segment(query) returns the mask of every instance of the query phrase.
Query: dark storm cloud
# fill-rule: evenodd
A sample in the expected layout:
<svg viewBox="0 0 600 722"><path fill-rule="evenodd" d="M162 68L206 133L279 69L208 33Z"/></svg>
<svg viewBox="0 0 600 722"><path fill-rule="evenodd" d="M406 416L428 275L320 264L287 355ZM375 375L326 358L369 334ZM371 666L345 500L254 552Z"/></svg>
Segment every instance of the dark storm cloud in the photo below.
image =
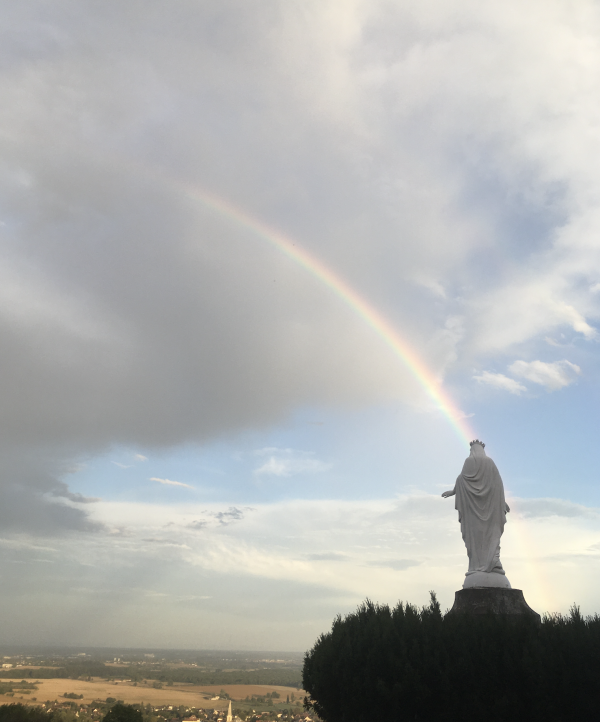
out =
<svg viewBox="0 0 600 722"><path fill-rule="evenodd" d="M331 290L249 230L195 200L193 188L204 188L297 239L382 310L437 375L452 365L471 374L478 354L502 353L562 326L590 340L595 332L585 317L598 315L598 299L587 291L600 272L600 260L589 250L597 234L593 203L579 199L578 189L594 180L593 150L595 121L580 66L565 44L541 41L545 33L521 33L524 22L589 48L587 30L546 19L543 3L530 4L525 22L520 8L480 8L458 0L439 9L428 3L309 2L301 5L236 0L109 2L33 2L8 5L0 10L0 224L0 438L10 451L2 477L4 523L40 530L87 528L80 501L66 489L68 460L96 455L115 444L154 448L206 440L280 422L296 408L421 399L413 378L386 346ZM516 271L504 250L512 236L520 238L520 265ZM531 225L550 206L549 222ZM530 345L525 364L538 363ZM593 49L589 68L599 63ZM576 117L563 109L581 108Z"/></svg>
<svg viewBox="0 0 600 722"><path fill-rule="evenodd" d="M0 534L23 533L39 536L52 536L64 530L95 532L102 530L105 525L90 521L80 504L86 504L95 500L70 492L66 484L60 480L64 470L60 461L53 460L48 454L36 453L32 448L16 449L1 445L0 453Z"/></svg>
<svg viewBox="0 0 600 722"><path fill-rule="evenodd" d="M84 10L78 3L62 2L51 8L41 2L4 11L6 43L2 43L0 88L3 94L0 184L0 327L2 394L0 409L0 439L19 446L30 461L9 463L1 479L6 496L1 513L5 528L20 527L45 532L53 528L89 528L81 509L58 501L85 502L67 490L61 459L93 454L115 443L153 447L205 440L227 432L280 421L298 403L361 401L397 389L395 362L382 350L358 355L351 350L366 345L369 335L331 295L258 238L191 201L183 191L185 184L199 183L260 211L283 167L275 161L268 177L256 177L269 153L291 152L288 121L271 117L269 131L262 123L281 101L275 97L281 82L266 69L275 49L261 42L265 25L281 21L273 4L256 13L240 2L225 12L221 3L168 5L107 3ZM242 92L258 103L244 121L238 115ZM297 148L289 157L293 166L302 154ZM220 522L235 518L227 511Z"/></svg>

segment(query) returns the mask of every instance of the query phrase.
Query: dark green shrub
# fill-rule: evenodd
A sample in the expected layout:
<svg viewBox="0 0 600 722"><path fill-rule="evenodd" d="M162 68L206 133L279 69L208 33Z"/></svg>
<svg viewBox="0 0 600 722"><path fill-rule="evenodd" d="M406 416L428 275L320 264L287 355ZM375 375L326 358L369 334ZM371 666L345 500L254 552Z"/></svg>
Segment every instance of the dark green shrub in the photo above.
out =
<svg viewBox="0 0 600 722"><path fill-rule="evenodd" d="M380 718L402 721L451 722L468 719L472 722L565 722L571 719L593 719L600 705L600 617L595 616L584 620L574 606L569 617L545 616L540 627L528 619L511 620L491 615L487 617L442 616L438 602L432 592L431 603L421 609L400 603L394 609L367 601L346 618L336 617L330 632L321 636L305 658L303 673L304 687L310 696L305 702L326 722L368 722Z"/></svg>

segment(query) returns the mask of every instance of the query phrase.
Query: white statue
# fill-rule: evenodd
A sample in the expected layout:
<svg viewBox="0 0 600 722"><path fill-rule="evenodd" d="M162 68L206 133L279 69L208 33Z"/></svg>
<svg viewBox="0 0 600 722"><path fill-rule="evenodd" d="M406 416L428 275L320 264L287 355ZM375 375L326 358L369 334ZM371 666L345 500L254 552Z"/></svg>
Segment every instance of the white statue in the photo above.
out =
<svg viewBox="0 0 600 722"><path fill-rule="evenodd" d="M458 510L462 536L466 546L470 565L462 588L481 587L494 587L511 588L500 561L500 540L506 520L506 514L510 510L505 500L503 483L494 461L486 455L483 442L476 440L471 442L471 451L456 482L454 489L443 493L444 498L456 495L455 508Z"/></svg>

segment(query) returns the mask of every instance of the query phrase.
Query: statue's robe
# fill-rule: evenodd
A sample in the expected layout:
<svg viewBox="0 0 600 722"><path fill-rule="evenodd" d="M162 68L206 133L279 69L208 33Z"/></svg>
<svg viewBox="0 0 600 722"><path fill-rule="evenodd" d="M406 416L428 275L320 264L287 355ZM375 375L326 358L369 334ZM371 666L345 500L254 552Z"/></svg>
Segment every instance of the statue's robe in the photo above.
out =
<svg viewBox="0 0 600 722"><path fill-rule="evenodd" d="M478 443L471 446L471 454L465 461L462 472L457 479L455 487L455 508L458 510L462 536L466 546L469 560L469 568L467 575L477 572L492 572L504 574L500 559L500 540L506 521L506 505L502 480L494 461L486 455L484 449Z"/></svg>

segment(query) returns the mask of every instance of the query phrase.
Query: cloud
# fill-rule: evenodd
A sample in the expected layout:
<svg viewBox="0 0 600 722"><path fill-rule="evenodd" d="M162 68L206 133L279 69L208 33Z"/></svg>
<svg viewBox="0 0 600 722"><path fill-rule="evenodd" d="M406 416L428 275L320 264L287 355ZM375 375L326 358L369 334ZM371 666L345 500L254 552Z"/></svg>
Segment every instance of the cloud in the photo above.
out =
<svg viewBox="0 0 600 722"><path fill-rule="evenodd" d="M155 477L151 477L150 480L155 481L161 484L165 485L181 487L191 489L195 488L192 486L181 482L165 479Z"/></svg>
<svg viewBox="0 0 600 722"><path fill-rule="evenodd" d="M312 3L302 18L291 7L278 15L267 5L256 15L218 14L220 43L203 31L197 43L185 28L209 28L215 4L185 6L181 22L159 6L151 17L140 13L134 40L126 30L134 15L98 7L89 13L96 32L62 5L54 13L55 35L25 10L11 16L11 28L30 43L7 46L10 70L2 76L3 126L11 142L2 173L3 220L19 240L1 255L7 283L0 321L5 386L0 423L3 435L75 445L82 454L129 442L146 448L205 440L279 422L299 407L375 404L391 398L416 404L422 397L418 384L361 319L297 264L203 205L186 202L188 187L203 187L278 228L321 257L366 298L395 309L393 324L435 373L477 357L481 347L501 349L535 338L541 329L564 325L591 339L598 298L583 294L575 280L585 260L597 283L598 262L575 233L585 225L585 238L595 237L592 205L578 203L577 189L598 173L582 148L594 140L595 115L582 86L598 61L593 51L583 71L565 48L585 46L590 31L544 18L547 37L565 37L565 42L541 45L528 30L541 20L534 10L521 24L511 3L507 20L484 8L470 14L468 38L457 24L462 3L452 1L439 19L424 9L359 2L342 11L326 2ZM78 36L91 50L81 62L80 48L59 39ZM147 41L161 32L150 59ZM219 121L247 116L247 125ZM272 27L267 39L255 29ZM460 305L461 327L453 325ZM24 368L31 384L20 383ZM506 46L516 51L507 62Z"/></svg>
<svg viewBox="0 0 600 722"><path fill-rule="evenodd" d="M348 558L346 554L339 553L335 552L324 552L320 553L316 553L307 555L307 559L311 561L346 561Z"/></svg>
<svg viewBox="0 0 600 722"><path fill-rule="evenodd" d="M251 514L240 514L245 507L237 506L225 511L216 505L188 503L165 510L164 505L134 502L100 502L92 507L93 520L104 529L115 527L127 520L129 535L116 537L106 533L80 535L75 542L56 538L52 543L1 540L3 551L0 568L6 587L5 603L15 624L26 630L31 622L31 591L36 589L57 612L50 631L70 623L77 642L103 634L106 643L114 638L127 645L140 638L149 620L155 619L149 639L163 646L168 634L174 647L187 634L189 644L207 638L214 645L223 629L234 633L238 645L255 645L254 623L267 634L263 649L279 634L280 642L298 650L309 646L336 614L351 610L366 597L394 604L400 599L425 604L430 588L437 590L443 608L449 607L464 577L468 562L454 505L430 493L375 500L294 500L257 504ZM594 611L600 583L588 571L599 569L600 510L560 499L510 499L511 508L502 542L502 560L513 588L523 588L528 603L538 611L566 611L575 599L587 613ZM156 625L156 608L147 606L146 599L171 598L183 579L185 598L213 597L203 616L190 626L191 619L166 604L161 610L161 623ZM109 594L115 589L110 618L98 615L99 632L86 621L96 608L93 589ZM30 559L41 555L53 565L37 565L34 577L22 573ZM204 517L213 522L198 535L189 523ZM56 603L68 586L72 608ZM219 523L228 510L236 524ZM28 633L33 640L41 632L37 624ZM73 614L74 607L87 613L81 619ZM43 632L44 640L56 632Z"/></svg>
<svg viewBox="0 0 600 722"><path fill-rule="evenodd" d="M510 372L518 377L524 378L534 383L545 386L548 391L553 391L569 385L575 382L581 373L580 367L566 360L549 363L537 360L530 362L518 360L509 366ZM525 386L514 379L508 377L504 374L485 371L478 375L474 375L474 379L481 383L519 395L528 390Z"/></svg>
<svg viewBox="0 0 600 722"><path fill-rule="evenodd" d="M143 462L148 461L148 457L145 456L141 454L137 454L137 452L134 456L135 460Z"/></svg>
<svg viewBox="0 0 600 722"><path fill-rule="evenodd" d="M240 508L232 506L225 511L203 510L202 514L205 518L201 519L195 519L186 524L186 528L198 531L209 529L213 529L217 526L223 527L242 520L246 517L247 512L254 511L254 507L245 506Z"/></svg>
<svg viewBox="0 0 600 722"><path fill-rule="evenodd" d="M66 487L62 489L60 488L53 489L51 493L54 497L65 498L72 502L79 504L87 504L94 503L100 501L100 498L94 497L88 497L76 492L71 492Z"/></svg>
<svg viewBox="0 0 600 722"><path fill-rule="evenodd" d="M212 595L181 595L176 598L176 601L181 602L185 602L199 600L207 600L212 599Z"/></svg>
<svg viewBox="0 0 600 722"><path fill-rule="evenodd" d="M0 545L14 549L23 549L39 551L55 552L59 551L55 548L42 546L31 541L23 539L6 539L0 538Z"/></svg>
<svg viewBox="0 0 600 722"><path fill-rule="evenodd" d="M396 571L403 571L412 567L420 565L423 562L409 559L388 559L390 560L374 561L369 562L370 565L379 567L390 568Z"/></svg>
<svg viewBox="0 0 600 722"><path fill-rule="evenodd" d="M148 538L143 538L142 541L148 543L159 544L163 545L183 548L188 549L188 546L177 541L172 539L150 537Z"/></svg>
<svg viewBox="0 0 600 722"><path fill-rule="evenodd" d="M521 360L516 360L509 368L514 375L524 378L534 383L545 386L548 391L553 391L567 386L575 382L581 373L580 367L566 360L549 363L543 362L539 360L528 362Z"/></svg>
<svg viewBox="0 0 600 722"><path fill-rule="evenodd" d="M128 465L118 462L112 461L111 463L117 466L122 469L125 469L132 468L132 465Z"/></svg>
<svg viewBox="0 0 600 722"><path fill-rule="evenodd" d="M270 454L269 458L253 472L255 476L265 476L288 477L304 473L312 474L319 473L329 470L332 466L330 463L326 463L314 458L312 452L297 451L292 449L279 449L272 447L256 450L255 454L259 456Z"/></svg>
<svg viewBox="0 0 600 722"><path fill-rule="evenodd" d="M206 520L194 520L187 525L188 528L196 530L201 530L207 527L208 523Z"/></svg>
<svg viewBox="0 0 600 722"><path fill-rule="evenodd" d="M507 358L538 358L543 337L565 337L571 362L516 362L515 380L486 370L476 380L518 395L524 392L523 378L554 390L577 379L600 316L598 236L600 232L597 109L593 91L600 68L595 4L581 0L583 22L573 22L560 2L502 3L416 3L308 1L301 14L294 6L209 0L204 3L155 4L152 12L102 2L79 14L67 3L54 3L51 24L34 1L0 9L4 27L1 124L0 329L2 387L0 409L0 523L6 532L36 535L104 534L94 513L66 484L73 461L124 448L157 451L260 431L293 418L298 409L358 409L399 402L421 408L422 388L385 342L332 289L253 232L203 201L201 188L284 234L323 262L385 317L438 379L449 370L458 397L465 368L495 368ZM329 465L313 456L274 449L256 462L258 480L322 473Z"/></svg>
<svg viewBox="0 0 600 722"><path fill-rule="evenodd" d="M519 395L527 390L527 388L513 379L510 378L500 373L485 371L480 374L473 377L480 383L488 385L498 389L509 391L511 394Z"/></svg>
<svg viewBox="0 0 600 722"><path fill-rule="evenodd" d="M266 475L284 477L295 475L302 473L317 473L325 471L331 468L331 464L327 464L315 459L293 459L272 456L266 462L254 471L255 476Z"/></svg>
<svg viewBox="0 0 600 722"><path fill-rule="evenodd" d="M532 518L563 517L567 518L586 517L600 517L600 511L597 509L578 504L562 499L519 499L517 503L512 505L511 510L525 517Z"/></svg>
<svg viewBox="0 0 600 722"><path fill-rule="evenodd" d="M70 459L64 460L63 454L26 445L15 445L0 441L0 454L2 461L0 472L0 526L5 534L23 534L35 537L53 538L78 532L95 533L101 532L103 527L89 518L89 509L95 499L70 490L63 478L73 473Z"/></svg>
<svg viewBox="0 0 600 722"><path fill-rule="evenodd" d="M235 521L241 521L244 517L244 512L252 509L248 507L242 510L235 507L230 507L227 511L223 512L216 512L212 515L218 520L219 524L223 525L227 525Z"/></svg>

